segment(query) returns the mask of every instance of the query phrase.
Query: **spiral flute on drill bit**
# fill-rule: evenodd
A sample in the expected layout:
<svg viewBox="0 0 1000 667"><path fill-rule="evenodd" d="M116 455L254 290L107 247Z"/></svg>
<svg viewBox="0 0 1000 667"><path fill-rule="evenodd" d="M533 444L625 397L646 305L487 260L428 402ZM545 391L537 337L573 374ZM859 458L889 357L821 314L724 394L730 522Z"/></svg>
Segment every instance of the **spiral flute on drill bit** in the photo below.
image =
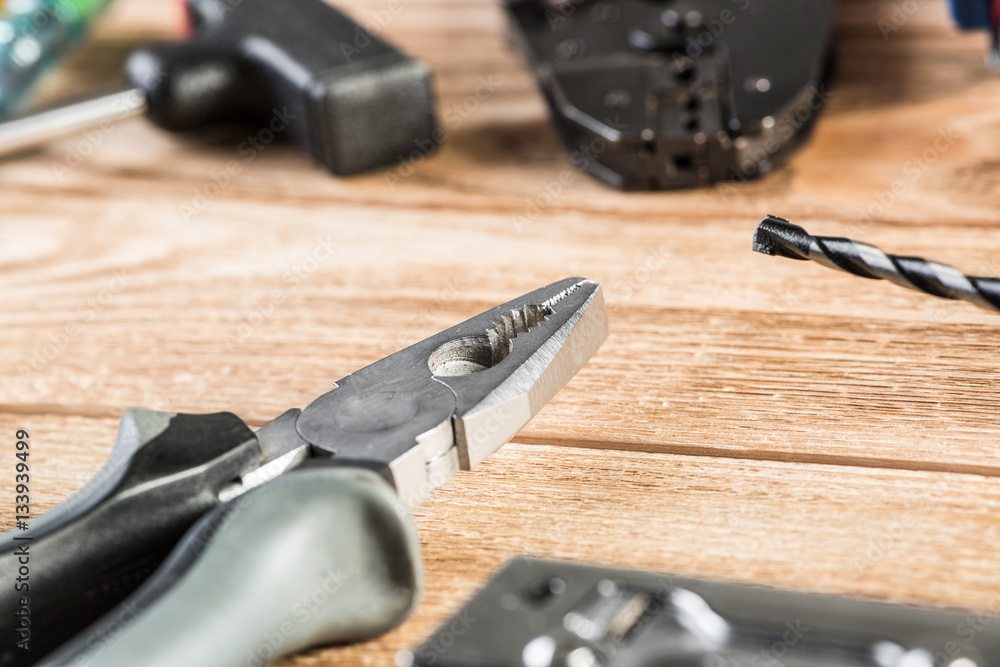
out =
<svg viewBox="0 0 1000 667"><path fill-rule="evenodd" d="M942 298L965 301L994 312L1000 312L1000 278L966 276L952 266L917 257L891 255L872 245L846 238L813 236L800 227L784 219L768 215L757 227L753 241L753 250L766 254L786 257L798 260L811 260L828 267L870 279L884 279L901 286Z"/></svg>

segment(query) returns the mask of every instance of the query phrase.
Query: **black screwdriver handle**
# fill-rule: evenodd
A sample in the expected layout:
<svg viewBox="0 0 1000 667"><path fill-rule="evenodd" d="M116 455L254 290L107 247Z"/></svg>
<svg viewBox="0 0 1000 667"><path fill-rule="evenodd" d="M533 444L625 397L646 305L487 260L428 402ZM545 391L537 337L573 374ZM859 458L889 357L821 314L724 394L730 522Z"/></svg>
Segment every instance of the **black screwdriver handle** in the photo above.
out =
<svg viewBox="0 0 1000 667"><path fill-rule="evenodd" d="M188 42L163 44L138 50L127 60L126 75L132 85L142 90L145 96L149 119L166 130L177 131L190 130L221 121L265 119L270 109L266 90L253 68L228 45L209 38L196 38Z"/></svg>
<svg viewBox="0 0 1000 667"><path fill-rule="evenodd" d="M263 145L281 137L295 142L334 174L347 175L403 160L415 150L426 156L442 138L436 123L430 69L426 64L409 56L369 32L323 0L188 0L187 5L194 31L190 42L145 47L132 55L126 65L126 79L145 94L149 118L166 129L183 130L222 120L243 120L253 123Z"/></svg>
<svg viewBox="0 0 1000 667"><path fill-rule="evenodd" d="M89 665L93 667L217 667L223 665L263 665L275 659L316 646L369 639L391 629L407 617L417 603L422 586L422 567L416 530L393 490L377 473L361 468L324 466L296 470L256 488L209 513L192 528L163 565L133 596L42 663L46 667Z"/></svg>
<svg viewBox="0 0 1000 667"><path fill-rule="evenodd" d="M0 666L22 667L33 664L125 599L153 572L188 529L208 511L219 504L219 493L258 463L263 454L252 430L234 414L185 415L132 409L122 417L117 443L108 462L86 487L49 513L30 523L28 531L14 531L0 536L0 630ZM16 647L22 617L7 612L27 608L30 616L30 652ZM17 581L24 565L29 570L25 581Z"/></svg>

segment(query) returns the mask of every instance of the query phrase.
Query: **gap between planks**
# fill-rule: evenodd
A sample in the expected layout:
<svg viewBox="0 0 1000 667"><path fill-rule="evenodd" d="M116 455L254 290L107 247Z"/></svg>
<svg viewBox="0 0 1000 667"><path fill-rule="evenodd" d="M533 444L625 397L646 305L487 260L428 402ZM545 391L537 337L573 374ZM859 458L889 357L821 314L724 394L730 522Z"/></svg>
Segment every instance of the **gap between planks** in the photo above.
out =
<svg viewBox="0 0 1000 667"><path fill-rule="evenodd" d="M805 464L927 472L938 472L990 477L1000 477L1000 464L993 466L914 460L902 460L885 458L816 453L756 450L739 450L682 444L657 443L651 444L575 437L571 439L533 435L518 434L514 439L520 443L535 446L547 446L668 455ZM109 410L95 409L84 406L67 406L40 404L23 405L13 404L0 404L0 414L9 414L22 416L44 416L77 417L92 419L120 419L121 414ZM260 428L266 422L259 420L244 420L253 429Z"/></svg>

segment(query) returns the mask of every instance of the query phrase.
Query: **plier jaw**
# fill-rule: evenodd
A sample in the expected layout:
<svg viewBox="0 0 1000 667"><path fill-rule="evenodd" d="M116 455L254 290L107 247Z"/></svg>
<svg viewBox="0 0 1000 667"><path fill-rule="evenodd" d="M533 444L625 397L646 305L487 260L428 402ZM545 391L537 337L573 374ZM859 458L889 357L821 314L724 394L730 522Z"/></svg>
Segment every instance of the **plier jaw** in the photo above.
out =
<svg viewBox="0 0 1000 667"><path fill-rule="evenodd" d="M123 418L120 437L105 468L77 495L32 525L30 533L5 535L0 542L0 599L6 609L18 602L11 577L20 568L16 544L31 541L32 656L0 645L0 665L23 667L41 657L46 665L99 664L110 667L236 664L245 658L248 641L285 629L288 619L280 610L294 608L301 591L325 590L332 598L280 651L292 653L314 645L366 639L397 624L415 606L421 585L419 542L403 506L415 506L460 469L471 469L509 439L587 362L609 333L600 285L574 277L514 299L347 376L304 410L289 410L255 432L235 414L191 415L132 410ZM321 574L329 562L345 566L344 577ZM12 614L0 631L13 637ZM214 604L212 615L192 613Z"/></svg>
<svg viewBox="0 0 1000 667"><path fill-rule="evenodd" d="M587 361L608 336L607 316L599 283L572 277L524 295L411 346L338 381L335 389L318 398L301 413L296 424L298 436L311 445L316 456L332 456L333 462L382 468L407 506L416 506L460 469L469 471L518 432Z"/></svg>

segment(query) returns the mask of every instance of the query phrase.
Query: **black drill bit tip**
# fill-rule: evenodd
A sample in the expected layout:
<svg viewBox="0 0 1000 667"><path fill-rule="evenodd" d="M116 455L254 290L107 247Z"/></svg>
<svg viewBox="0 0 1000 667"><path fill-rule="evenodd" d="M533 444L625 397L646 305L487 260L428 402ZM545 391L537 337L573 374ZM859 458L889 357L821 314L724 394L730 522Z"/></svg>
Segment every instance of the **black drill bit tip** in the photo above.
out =
<svg viewBox="0 0 1000 667"><path fill-rule="evenodd" d="M800 260L811 260L828 267L871 279L884 279L906 288L920 291L942 298L967 301L988 310L1000 313L1000 281L996 278L966 276L952 266L917 257L909 257L887 254L875 246L845 238L812 236L802 228L778 217L768 215L759 224L754 234L753 251Z"/></svg>
<svg viewBox="0 0 1000 667"><path fill-rule="evenodd" d="M768 215L759 224L755 232L753 240L753 250L767 255L778 255L799 260L809 260L810 237L804 229L776 216Z"/></svg>

